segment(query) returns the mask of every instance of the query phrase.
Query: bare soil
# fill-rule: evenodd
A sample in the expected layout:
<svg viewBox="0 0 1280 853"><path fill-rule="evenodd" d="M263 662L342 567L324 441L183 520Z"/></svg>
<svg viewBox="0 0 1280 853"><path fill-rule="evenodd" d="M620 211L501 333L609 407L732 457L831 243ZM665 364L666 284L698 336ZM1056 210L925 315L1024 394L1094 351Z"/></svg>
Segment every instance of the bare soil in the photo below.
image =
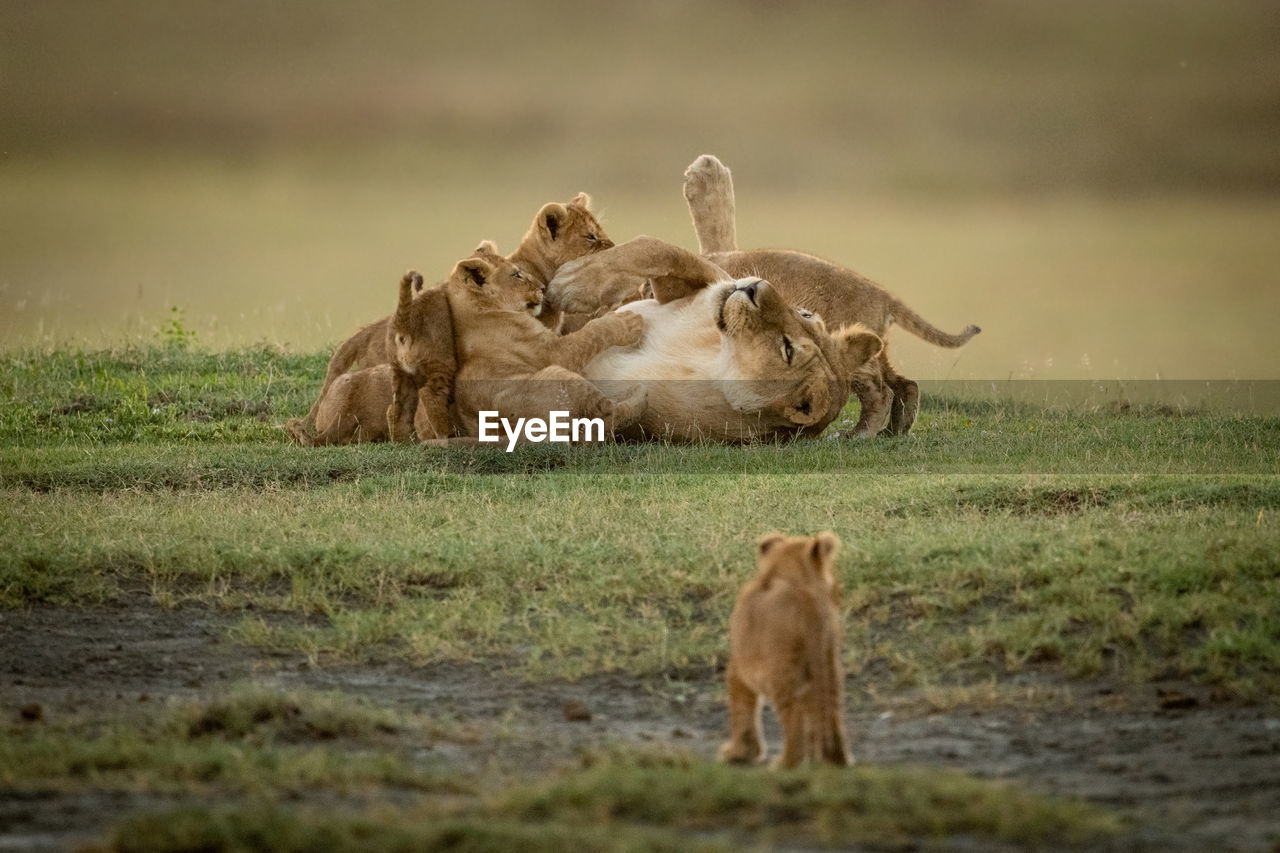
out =
<svg viewBox="0 0 1280 853"><path fill-rule="evenodd" d="M526 777L580 761L584 751L616 745L680 748L712 758L726 730L723 690L715 673L678 680L605 675L574 682L526 683L480 665L415 667L400 663L311 667L302 656L273 656L226 641L229 617L194 607L164 611L140 595L132 602L85 609L38 608L0 612L0 722L6 727L44 725L62 715L111 715L174 697L216 695L219 690L242 680L290 688L350 691L378 703L505 733L501 736L405 745L424 761L445 763L463 773ZM1004 702L938 714L908 692L870 700L850 681L849 729L856 758L864 763L951 766L981 777L1009 780L1039 792L1081 797L1131 814L1134 821L1119 850L1280 850L1280 708L1225 702L1196 685L1167 683L1136 688L1058 683L1051 686L1070 700L1019 707ZM0 790L0 850L62 850L101 836L128 811L167 806L174 799L126 793L22 793ZM956 848L976 849L966 840Z"/></svg>

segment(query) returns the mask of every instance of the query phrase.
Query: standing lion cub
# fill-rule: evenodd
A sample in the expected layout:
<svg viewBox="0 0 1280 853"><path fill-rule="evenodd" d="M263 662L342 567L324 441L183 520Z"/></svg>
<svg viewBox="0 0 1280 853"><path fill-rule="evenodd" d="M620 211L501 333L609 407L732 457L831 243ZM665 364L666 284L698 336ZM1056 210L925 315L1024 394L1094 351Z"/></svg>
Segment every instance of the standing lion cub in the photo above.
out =
<svg viewBox="0 0 1280 853"><path fill-rule="evenodd" d="M841 542L834 532L826 531L812 538L769 533L758 542L758 574L741 589L730 619L730 657L727 680L731 732L729 740L720 748L720 760L732 763L754 763L763 760L767 752L759 719L764 700L771 701L784 732L784 746L774 766L790 769L805 760L843 765L850 763L843 720L843 677L839 591L832 562Z"/></svg>

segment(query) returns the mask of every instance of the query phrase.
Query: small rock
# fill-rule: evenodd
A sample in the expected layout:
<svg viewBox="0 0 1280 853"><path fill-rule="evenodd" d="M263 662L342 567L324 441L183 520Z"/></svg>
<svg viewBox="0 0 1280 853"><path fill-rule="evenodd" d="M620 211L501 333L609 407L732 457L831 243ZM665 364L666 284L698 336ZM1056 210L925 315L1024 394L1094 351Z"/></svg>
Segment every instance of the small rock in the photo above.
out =
<svg viewBox="0 0 1280 853"><path fill-rule="evenodd" d="M588 707L582 702L575 700L568 700L563 703L562 708L562 712L565 720L571 722L590 722L592 719L592 714Z"/></svg>
<svg viewBox="0 0 1280 853"><path fill-rule="evenodd" d="M44 716L44 708L38 703L31 703L20 707L19 714L21 719L27 722L37 722L43 720Z"/></svg>
<svg viewBox="0 0 1280 853"><path fill-rule="evenodd" d="M1157 695L1160 701L1160 709L1165 710L1183 710L1198 707L1199 701L1195 696L1182 693L1176 690L1157 689Z"/></svg>

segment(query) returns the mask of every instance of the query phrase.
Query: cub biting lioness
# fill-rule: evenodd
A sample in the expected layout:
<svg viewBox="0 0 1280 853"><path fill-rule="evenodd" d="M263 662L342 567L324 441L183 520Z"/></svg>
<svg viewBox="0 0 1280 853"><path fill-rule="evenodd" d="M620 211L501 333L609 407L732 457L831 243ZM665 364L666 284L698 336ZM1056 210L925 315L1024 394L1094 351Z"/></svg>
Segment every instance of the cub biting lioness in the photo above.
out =
<svg viewBox="0 0 1280 853"><path fill-rule="evenodd" d="M851 764L843 719L843 677L839 591L832 563L841 541L833 532L825 531L812 538L771 533L762 538L757 547L758 572L741 590L730 619L730 659L726 675L731 729L730 739L719 749L721 761L747 764L762 761L767 753L759 717L764 699L772 703L784 731L784 747L774 766L790 769L805 760L843 765Z"/></svg>

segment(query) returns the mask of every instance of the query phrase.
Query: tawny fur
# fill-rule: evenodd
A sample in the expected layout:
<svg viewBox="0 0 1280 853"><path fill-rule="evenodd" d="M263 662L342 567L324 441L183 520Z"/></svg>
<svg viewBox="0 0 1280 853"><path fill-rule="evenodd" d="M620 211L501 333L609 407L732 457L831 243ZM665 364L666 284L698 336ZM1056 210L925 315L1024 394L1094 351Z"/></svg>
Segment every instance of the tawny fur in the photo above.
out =
<svg viewBox="0 0 1280 853"><path fill-rule="evenodd" d="M446 286L453 322L459 365L454 392L456 414L465 436L478 436L478 411L492 410L507 418L548 418L551 411L568 411L570 417L603 418L607 433L628 426L645 409L644 388L628 388L614 401L580 375L581 368L601 351L614 346L626 347L638 341L643 331L643 320L635 314L614 314L594 320L573 334L561 336L531 316L531 308L542 303L544 288L509 261L498 256L470 258L459 263Z"/></svg>
<svg viewBox="0 0 1280 853"><path fill-rule="evenodd" d="M649 407L628 435L669 437L674 440L740 442L820 433L839 414L854 379L881 350L880 338L860 327L849 327L832 336L820 320L795 311L768 283L752 277L736 281L713 264L684 249L644 236L601 253L566 264L548 287L548 297L572 312L603 300L627 303L617 313L638 313L645 317L645 337L635 349L609 349L588 363L583 374L609 391L613 383L644 382L649 386ZM637 282L654 295L652 299L627 302L624 294L641 292Z"/></svg>
<svg viewBox="0 0 1280 853"><path fill-rule="evenodd" d="M530 279L544 287L560 266L569 261L614 246L590 208L591 198L585 193L579 193L566 203L548 203L539 210L521 243L509 259L520 267ZM308 436L321 405L334 381L356 365L363 368L397 361L392 315L364 326L336 349L329 362L319 396L302 420L295 419L286 426L292 437ZM419 434L422 439L442 437L439 404L441 393L437 380L423 387L425 411L413 418L423 423L427 435ZM405 414L410 411L403 393L397 399L396 421L401 425L391 433L400 441L408 440ZM560 313L547 311L541 314L542 323L557 330L561 323ZM411 385L411 377L400 377L396 387ZM414 291L415 297L424 290L419 276ZM441 357L452 352L452 344L435 354Z"/></svg>
<svg viewBox="0 0 1280 853"><path fill-rule="evenodd" d="M819 314L831 329L859 322L883 338L894 323L933 345L952 348L959 347L981 331L972 324L956 335L941 331L879 285L856 272L805 253L785 250L737 250L735 231L735 198L731 173L714 155L701 155L686 169L684 191L702 254L732 275L756 275L768 279L791 303ZM906 434L917 416L919 395L917 383L899 374L889 360L886 347L878 359L878 371L868 372L854 384L863 410L854 434L865 436L876 434L888 413L887 433Z"/></svg>
<svg viewBox="0 0 1280 853"><path fill-rule="evenodd" d="M749 764L765 760L767 753L760 718L762 704L767 700L773 707L783 728L784 744L774 766L788 769L804 762L844 765L851 763L843 717L844 677L841 644L840 596L833 561L841 540L828 530L813 537L768 534L757 544L757 575L742 588L730 618L730 657L726 675L730 722L730 739L720 747L719 756L725 762Z"/></svg>
<svg viewBox="0 0 1280 853"><path fill-rule="evenodd" d="M390 440L404 443L416 437L422 441L448 437L451 431L450 405L457 364L452 321L444 286L427 290L415 297L412 292L416 285L408 274L401 283L397 308L392 317L392 335L394 346L392 393L386 412ZM478 253L493 245L482 243Z"/></svg>
<svg viewBox="0 0 1280 853"><path fill-rule="evenodd" d="M429 439L448 433L448 400L455 368L452 328L446 299L440 290L423 290L423 278L414 271L408 271L399 282L399 304L395 313L389 317L392 353L398 360L335 376L315 404L314 435L303 418L289 419L285 430L292 440L304 446L411 440L413 430ZM402 369L402 362L411 369Z"/></svg>

